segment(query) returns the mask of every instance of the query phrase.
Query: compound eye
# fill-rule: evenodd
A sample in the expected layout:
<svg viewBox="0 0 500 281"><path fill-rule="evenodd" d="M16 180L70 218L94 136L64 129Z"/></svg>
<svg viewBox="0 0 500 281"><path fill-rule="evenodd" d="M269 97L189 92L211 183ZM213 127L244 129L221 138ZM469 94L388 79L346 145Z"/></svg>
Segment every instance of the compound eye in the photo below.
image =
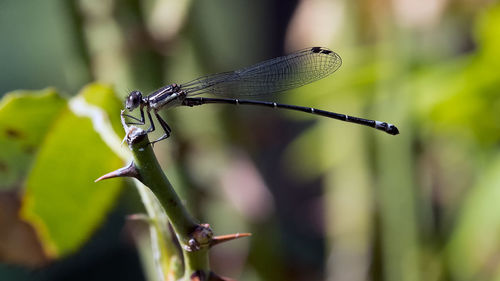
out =
<svg viewBox="0 0 500 281"><path fill-rule="evenodd" d="M139 91L132 91L129 95L126 100L126 105L127 109L132 110L139 106L141 101L142 95Z"/></svg>

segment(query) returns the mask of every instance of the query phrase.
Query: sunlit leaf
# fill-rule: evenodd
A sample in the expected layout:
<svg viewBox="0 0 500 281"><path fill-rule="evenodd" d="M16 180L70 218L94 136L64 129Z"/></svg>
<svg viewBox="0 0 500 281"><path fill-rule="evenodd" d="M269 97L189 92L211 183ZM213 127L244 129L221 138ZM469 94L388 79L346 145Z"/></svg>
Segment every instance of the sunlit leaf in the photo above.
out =
<svg viewBox="0 0 500 281"><path fill-rule="evenodd" d="M29 220L34 222L49 253L56 254L63 254L73 250L89 237L92 232L103 219L117 195L120 185L120 181L111 181L101 184L97 184L92 181L101 175L122 165L122 161L102 141L99 135L95 132L89 119L76 116L67 108L55 124L41 149L26 183L26 190L23 214Z"/></svg>
<svg viewBox="0 0 500 281"><path fill-rule="evenodd" d="M119 109L121 102L115 98L113 90L105 85L94 84L89 86L79 95L67 102L52 91L15 93L7 95L0 108L0 127L5 133L2 142L10 149L2 154L2 163L17 163L18 167L14 176L10 175L10 184L17 182L24 183L20 186L25 190L21 214L27 221L34 225L46 253L52 256L64 255L76 250L84 243L103 220L119 194L121 180L112 180L100 183L94 183L95 179L103 174L123 165L123 160L118 155L125 155L120 152L120 139L115 133L119 128ZM115 131L111 128L114 123Z"/></svg>
<svg viewBox="0 0 500 281"><path fill-rule="evenodd" d="M101 84L95 83L96 84L91 84L85 87L81 94L84 98L87 103L97 106L107 114L107 116L111 116L116 117L109 119L115 132L120 135L124 134L122 126L119 118L117 118L124 107L123 101L119 100L114 93L114 90L108 85Z"/></svg>

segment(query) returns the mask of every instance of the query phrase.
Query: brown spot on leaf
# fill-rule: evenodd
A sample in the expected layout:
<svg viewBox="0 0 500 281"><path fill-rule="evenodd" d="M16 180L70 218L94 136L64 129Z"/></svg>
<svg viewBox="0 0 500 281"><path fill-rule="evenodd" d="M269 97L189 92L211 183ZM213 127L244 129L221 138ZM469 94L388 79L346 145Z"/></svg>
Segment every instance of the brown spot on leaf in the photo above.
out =
<svg viewBox="0 0 500 281"><path fill-rule="evenodd" d="M23 133L20 131L16 129L12 128L6 128L5 131L6 136L10 138L19 139L24 137Z"/></svg>
<svg viewBox="0 0 500 281"><path fill-rule="evenodd" d="M0 161L0 172L7 172L8 170L8 165L5 163Z"/></svg>

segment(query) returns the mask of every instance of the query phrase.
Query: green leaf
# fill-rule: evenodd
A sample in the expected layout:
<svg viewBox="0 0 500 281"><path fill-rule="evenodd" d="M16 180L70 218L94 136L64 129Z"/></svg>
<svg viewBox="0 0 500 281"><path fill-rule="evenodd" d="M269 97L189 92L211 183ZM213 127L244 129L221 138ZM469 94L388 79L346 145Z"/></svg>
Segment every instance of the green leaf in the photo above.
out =
<svg viewBox="0 0 500 281"><path fill-rule="evenodd" d="M23 209L23 217L34 223L41 236L43 243L50 254L63 254L73 250L84 242L103 219L117 195L120 185L120 181L109 181L105 183L94 183L93 180L105 173L123 165L121 159L116 156L110 148L106 146L95 131L89 119L76 116L67 108L54 126L40 151L26 184L26 191Z"/></svg>
<svg viewBox="0 0 500 281"><path fill-rule="evenodd" d="M5 95L0 104L0 148L0 190L4 189L9 189L19 185L29 170L31 163L47 132L63 107L65 102L53 89L47 89L39 91L17 91Z"/></svg>
<svg viewBox="0 0 500 281"><path fill-rule="evenodd" d="M110 87L106 85L100 84L94 83L96 84L91 84L85 87L81 94L85 100L88 104L96 106L103 110L106 115L116 117L109 120L114 130L118 134L124 134L123 127L122 127L120 118L118 118L120 112L124 107L123 101L119 100L116 96L114 90Z"/></svg>
<svg viewBox="0 0 500 281"><path fill-rule="evenodd" d="M11 176L11 182L23 182L24 194L21 216L35 227L46 253L54 257L64 255L75 251L85 242L104 219L118 196L123 181L117 179L104 182L94 183L96 178L124 164L122 159L128 157L120 148L120 139L116 133L119 128L119 101L110 87L98 84L88 85L79 95L67 102L52 91L7 94L0 108L0 127L5 133L7 127L13 132L2 139L10 151L3 153L1 158L4 163L13 163L21 160L15 178Z"/></svg>

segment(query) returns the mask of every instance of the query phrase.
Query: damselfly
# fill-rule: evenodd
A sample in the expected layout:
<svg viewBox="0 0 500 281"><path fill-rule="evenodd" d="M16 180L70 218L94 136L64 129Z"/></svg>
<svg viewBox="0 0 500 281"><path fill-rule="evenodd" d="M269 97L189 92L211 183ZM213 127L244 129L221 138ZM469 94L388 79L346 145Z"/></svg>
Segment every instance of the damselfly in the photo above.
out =
<svg viewBox="0 0 500 281"><path fill-rule="evenodd" d="M160 110L176 106L195 106L212 103L221 103L237 105L253 105L295 110L371 127L393 135L399 134L398 129L392 124L322 110L314 108L263 101L240 99L238 97L259 97L296 88L321 79L335 72L341 66L342 61L339 55L329 49L321 47L313 47L298 51L288 55L261 62L249 67L234 71L215 74L202 77L180 85L174 83L163 87L144 97L140 91L131 91L126 100L126 107L130 112L139 107L141 118L125 115L136 121L128 124L145 125L145 111L150 122L148 133L156 130L151 113L152 110L156 118L164 131L163 135L152 143L160 141L169 137L172 130L157 112ZM204 94L212 94L217 98L203 97L195 97Z"/></svg>

